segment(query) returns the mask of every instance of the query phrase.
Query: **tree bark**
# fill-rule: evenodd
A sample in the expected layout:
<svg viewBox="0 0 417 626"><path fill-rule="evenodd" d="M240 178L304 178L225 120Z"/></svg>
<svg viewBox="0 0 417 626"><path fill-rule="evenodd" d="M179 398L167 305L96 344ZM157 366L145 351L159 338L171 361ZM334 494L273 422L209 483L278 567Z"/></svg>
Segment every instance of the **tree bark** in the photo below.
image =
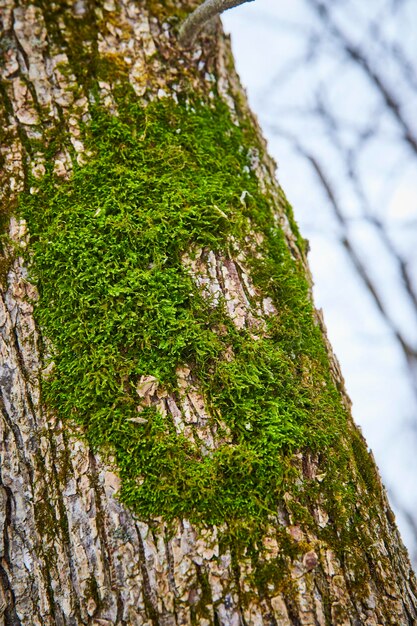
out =
<svg viewBox="0 0 417 626"><path fill-rule="evenodd" d="M0 96L3 223L0 317L1 444L0 623L10 625L162 625L417 624L416 583L375 466L351 418L338 364L328 345L321 315L304 304L297 314L322 337L323 353L315 360L303 347L304 337L293 332L289 313L300 282L280 285L297 272L310 283L304 246L274 175L274 168L234 70L228 41L216 22L191 51L182 51L176 40L179 23L197 3L114 0L43 1L0 0L2 64ZM198 223L184 249L174 248L179 259L149 257L144 273L160 262L167 268L183 266L182 281L191 276L210 325L212 357L199 359L198 348L181 347L175 367L176 384L164 372L164 346L146 370L124 369L137 328L126 331L126 345L117 345L116 384L105 379L113 353L107 354L91 405L103 407L107 388L114 392L113 412L101 413L106 435L71 394L89 392L94 371L69 375L64 356L74 337L87 333L83 350L90 344L85 324L65 335L78 313L79 299L59 310L65 281L83 285L82 265L72 266L72 250L78 251L85 233L82 214L64 265L56 272L50 260L61 237L71 230L70 206L60 218L49 212L59 194L82 203L71 183L89 172L85 211L97 216L109 206L104 228L119 228L111 203L111 188L119 199L127 190L89 167L106 141L114 149L120 173L127 150L135 150L131 165L146 151L161 150L158 157L142 155L151 182L146 188L151 195L162 177L166 186L195 166L196 187L207 190L207 233L199 221L206 208L187 196L194 177L184 191L184 204ZM154 418L177 454L185 450L184 465L178 455L178 468L215 467L212 484L203 472L200 484L185 476L183 491L165 497L160 483L143 468L135 476L122 440L112 438L117 429L136 442L136 428L145 430ZM213 189L232 173L244 151L248 164L241 175L252 187L229 201L235 206L233 220L217 202ZM205 141L202 119L219 142L219 170L212 176L192 150ZM260 346L284 355L269 380L251 378ZM281 394L297 392L296 415L284 433L285 412L262 421ZM262 231L256 222L258 206L247 209L257 188L275 217ZM86 298L112 266L106 264L106 249L97 251L95 272L83 288ZM230 117L223 137L239 137L235 158L226 159L215 124ZM249 450L272 423L266 454L236 460L237 450ZM263 256L267 237L282 237L286 251L267 266ZM174 119L180 106L183 126L171 129L166 154L158 145L159 132ZM141 132L132 131L124 107L143 107ZM107 301L106 316L129 298L119 284ZM259 465L271 467L262 487L247 481ZM222 498L226 489L238 496L239 475L245 492L241 506ZM240 378L230 398L224 388L232 367ZM61 219L53 239L42 240L53 219ZM167 300L183 287L171 287L166 269ZM170 347L178 334L173 325L164 340ZM74 368L81 364L85 352L74 352ZM205 494L221 485L211 502ZM188 123L191 139L180 139ZM135 236L146 237L145 221ZM175 488L175 469L166 479ZM268 480L276 500L272 509ZM145 333L139 338L148 354ZM197 311L187 302L181 310ZM264 402L264 386L272 388ZM245 235L236 244L239 227ZM278 432L284 443L273 443ZM245 353L252 366L245 370ZM134 397L138 408L129 413ZM79 268L70 278L64 272Z"/></svg>

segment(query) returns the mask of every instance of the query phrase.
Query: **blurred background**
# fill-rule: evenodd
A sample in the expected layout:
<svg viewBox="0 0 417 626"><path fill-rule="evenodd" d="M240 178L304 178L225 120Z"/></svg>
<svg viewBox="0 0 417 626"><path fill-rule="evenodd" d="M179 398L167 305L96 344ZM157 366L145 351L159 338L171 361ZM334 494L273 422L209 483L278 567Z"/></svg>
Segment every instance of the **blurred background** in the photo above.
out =
<svg viewBox="0 0 417 626"><path fill-rule="evenodd" d="M278 163L278 178L294 208L302 234L311 241L309 259L315 284L315 304L323 310L331 342L342 367L356 422L360 425L379 466L405 542L416 567L417 559L417 0L257 0L223 13L223 23L231 36L238 71L268 141L270 152Z"/></svg>

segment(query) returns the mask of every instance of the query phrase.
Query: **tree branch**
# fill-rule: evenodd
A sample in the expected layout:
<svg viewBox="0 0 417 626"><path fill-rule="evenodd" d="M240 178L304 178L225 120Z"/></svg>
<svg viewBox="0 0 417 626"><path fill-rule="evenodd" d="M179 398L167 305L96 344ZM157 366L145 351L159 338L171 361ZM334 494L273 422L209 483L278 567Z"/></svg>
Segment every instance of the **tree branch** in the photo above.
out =
<svg viewBox="0 0 417 626"><path fill-rule="evenodd" d="M339 41L347 56L360 67L379 93L384 101L388 110L390 110L403 132L403 137L405 141L417 155L417 137L408 123L403 113L402 106L395 93L390 87L381 74L375 70L363 51L350 40L347 34L338 27L332 18L329 10L325 3L320 0L309 0L309 4L325 22L329 30Z"/></svg>
<svg viewBox="0 0 417 626"><path fill-rule="evenodd" d="M226 10L254 0L205 0L194 12L189 15L182 25L179 32L179 42L184 47L190 47L201 30L209 20Z"/></svg>

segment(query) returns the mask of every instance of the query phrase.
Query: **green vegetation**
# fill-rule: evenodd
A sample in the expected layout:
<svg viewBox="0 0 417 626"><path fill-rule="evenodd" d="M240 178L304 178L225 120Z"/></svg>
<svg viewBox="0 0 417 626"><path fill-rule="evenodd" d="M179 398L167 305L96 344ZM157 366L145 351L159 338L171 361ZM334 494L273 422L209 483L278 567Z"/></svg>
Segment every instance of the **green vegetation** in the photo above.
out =
<svg viewBox="0 0 417 626"><path fill-rule="evenodd" d="M32 279L38 283L40 298L36 308L37 319L53 346L54 372L43 384L44 399L66 422L81 425L92 448L113 454L122 480L121 499L142 517L186 518L207 523L228 522L238 535L266 520L286 491L296 491L307 507L308 497L292 478L299 472L292 460L295 451L306 450L323 455L331 472L336 462L333 448L346 424L346 416L330 376L327 356L319 328L315 323L303 266L292 256L274 214L273 201L261 192L255 175L248 166L250 151L256 141L250 128L235 126L225 105L164 100L140 107L133 95L118 96L119 116L113 116L96 106L84 138L95 155L66 182L54 177L51 159L36 194L22 196L20 211L29 224ZM265 330L255 337L250 329L238 329L227 315L224 301L216 303L204 297L181 260L185 253L192 255L196 247L232 255L234 249L248 249L251 277L260 295L271 297L279 314L267 318ZM209 455L176 430L172 421L153 406L142 406L141 423L133 422L140 399L135 388L141 376L154 376L165 391L178 394L176 369L188 364L221 437L220 417L231 437ZM341 501L351 487L331 484L331 499ZM349 462L339 454L338 465Z"/></svg>

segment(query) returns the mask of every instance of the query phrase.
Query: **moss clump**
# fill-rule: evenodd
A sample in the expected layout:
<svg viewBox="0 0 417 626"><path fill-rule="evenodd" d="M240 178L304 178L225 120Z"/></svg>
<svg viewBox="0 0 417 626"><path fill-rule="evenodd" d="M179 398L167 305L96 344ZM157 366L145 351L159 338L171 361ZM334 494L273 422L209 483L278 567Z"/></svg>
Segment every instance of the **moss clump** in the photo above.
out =
<svg viewBox="0 0 417 626"><path fill-rule="evenodd" d="M131 96L119 97L119 114L116 118L97 106L84 138L95 155L85 167L75 167L71 181L56 180L51 163L36 195L23 195L20 209L31 231L32 274L41 294L36 309L37 320L54 347L55 373L43 386L44 398L64 420L81 424L92 447L113 453L122 479L121 498L142 517L163 516L166 520L179 516L208 523L227 521L238 530L240 520L253 521L252 528L276 510L277 500L294 485L293 451L307 449L324 452L331 459L333 445L345 423L345 416L330 377L326 353L313 313L303 268L290 255L282 232L275 222L271 201L260 192L257 179L248 166L250 149L255 140L249 128L234 125L224 104L156 102L144 108ZM225 312L224 303L215 304L204 298L180 259L195 246L228 254L231 244L245 248L253 230L263 235L251 262L252 279L260 292L273 299L279 315L267 319L265 333L257 339L246 329L238 330ZM137 416L137 382L142 375L153 375L168 392L177 392L176 368L189 364L214 421L220 417L232 435L214 453L203 455L200 448L175 431L174 424L153 406L143 407L141 424L128 421ZM246 205L240 200L245 190Z"/></svg>
<svg viewBox="0 0 417 626"><path fill-rule="evenodd" d="M178 0L146 0L147 7L152 15L156 17L161 21L171 18L178 22L181 20L185 19L190 12L190 2L178 2Z"/></svg>
<svg viewBox="0 0 417 626"><path fill-rule="evenodd" d="M351 445L357 469L364 483L366 490L370 493L380 496L381 494L381 482L373 460L369 451L368 451L366 443L358 430L352 428L351 439Z"/></svg>
<svg viewBox="0 0 417 626"><path fill-rule="evenodd" d="M299 250L306 256L309 248L309 244L308 240L303 238L299 230L298 225L296 222L292 205L289 202L282 188L280 186L279 191L279 197L281 205L287 217L292 231L295 237Z"/></svg>

